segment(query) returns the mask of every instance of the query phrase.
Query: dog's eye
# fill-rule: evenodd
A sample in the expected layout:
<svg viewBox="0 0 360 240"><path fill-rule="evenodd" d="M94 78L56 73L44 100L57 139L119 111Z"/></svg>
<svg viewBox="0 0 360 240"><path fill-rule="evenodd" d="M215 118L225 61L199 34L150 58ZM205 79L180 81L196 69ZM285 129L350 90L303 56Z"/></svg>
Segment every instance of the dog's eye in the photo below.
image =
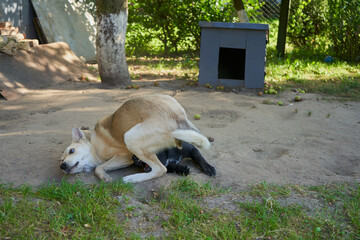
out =
<svg viewBox="0 0 360 240"><path fill-rule="evenodd" d="M71 154L75 152L75 150L76 149L72 148L69 150L69 154Z"/></svg>

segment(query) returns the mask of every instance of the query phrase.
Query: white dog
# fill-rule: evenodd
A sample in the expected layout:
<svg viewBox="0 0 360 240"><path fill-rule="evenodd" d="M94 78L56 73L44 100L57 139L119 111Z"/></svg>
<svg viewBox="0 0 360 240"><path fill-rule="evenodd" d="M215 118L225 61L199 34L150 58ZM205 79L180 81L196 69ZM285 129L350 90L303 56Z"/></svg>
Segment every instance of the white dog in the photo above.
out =
<svg viewBox="0 0 360 240"><path fill-rule="evenodd" d="M206 137L200 134L198 130L188 119L184 109L174 98L164 95L153 95L134 98L127 101L114 113L101 119L96 125L90 139L78 128L74 127L72 130L73 141L66 149L62 155L60 168L66 173L71 174L90 170L95 168L95 173L100 179L107 182L113 179L105 172L126 167L133 164L132 157L134 154L151 167L152 171L147 173L140 173L127 176L122 179L126 182L140 182L159 177L166 173L167 169L159 160L156 153L164 149L178 146L180 149L182 141L190 143L201 148L210 149L210 143Z"/></svg>

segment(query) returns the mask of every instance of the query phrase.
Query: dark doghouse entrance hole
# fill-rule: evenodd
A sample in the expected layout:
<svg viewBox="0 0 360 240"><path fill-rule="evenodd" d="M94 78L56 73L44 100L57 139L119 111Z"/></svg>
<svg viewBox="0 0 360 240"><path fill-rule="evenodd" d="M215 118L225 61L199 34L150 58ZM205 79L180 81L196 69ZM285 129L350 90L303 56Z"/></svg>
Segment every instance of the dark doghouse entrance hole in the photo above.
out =
<svg viewBox="0 0 360 240"><path fill-rule="evenodd" d="M226 48L220 47L219 53L218 72L218 78L221 79L228 79L245 80L245 58L246 50L244 49L230 48Z"/></svg>

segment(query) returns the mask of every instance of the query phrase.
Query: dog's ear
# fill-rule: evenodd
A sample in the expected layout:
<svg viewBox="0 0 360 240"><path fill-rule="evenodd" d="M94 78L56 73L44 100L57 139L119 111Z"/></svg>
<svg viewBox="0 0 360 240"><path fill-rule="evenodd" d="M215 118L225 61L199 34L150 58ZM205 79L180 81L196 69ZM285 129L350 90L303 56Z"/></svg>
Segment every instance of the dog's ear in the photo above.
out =
<svg viewBox="0 0 360 240"><path fill-rule="evenodd" d="M73 127L72 130L72 135L73 141L78 142L79 142L80 139L86 139L86 136L85 135L80 128L76 127Z"/></svg>

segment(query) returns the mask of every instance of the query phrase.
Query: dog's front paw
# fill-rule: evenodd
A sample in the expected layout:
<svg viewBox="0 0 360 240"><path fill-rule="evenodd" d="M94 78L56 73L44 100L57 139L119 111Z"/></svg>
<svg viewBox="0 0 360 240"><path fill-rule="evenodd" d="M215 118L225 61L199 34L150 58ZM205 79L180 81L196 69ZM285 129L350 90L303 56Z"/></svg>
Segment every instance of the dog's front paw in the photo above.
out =
<svg viewBox="0 0 360 240"><path fill-rule="evenodd" d="M177 165L177 169L174 171L181 175L183 175L188 176L190 173L190 168L189 166Z"/></svg>
<svg viewBox="0 0 360 240"><path fill-rule="evenodd" d="M190 167L189 166L185 166L184 169L183 173L186 177L187 176L190 174Z"/></svg>
<svg viewBox="0 0 360 240"><path fill-rule="evenodd" d="M101 180L105 182L112 182L113 178L112 180L112 177L109 177L111 176L105 173L100 177L100 181Z"/></svg>
<svg viewBox="0 0 360 240"><path fill-rule="evenodd" d="M148 177L152 175L149 173L140 173L138 174L134 174L123 177L122 180L126 183L136 183L151 179L153 177Z"/></svg>
<svg viewBox="0 0 360 240"><path fill-rule="evenodd" d="M205 165L200 167L202 168L203 172L209 176L214 176L216 175L216 171L214 167L209 164Z"/></svg>
<svg viewBox="0 0 360 240"><path fill-rule="evenodd" d="M102 181L107 182L111 182L112 180L112 179L99 165L95 170L95 175Z"/></svg>
<svg viewBox="0 0 360 240"><path fill-rule="evenodd" d="M134 183L135 181L135 180L132 175L128 175L130 176L126 176L121 179L126 183Z"/></svg>

